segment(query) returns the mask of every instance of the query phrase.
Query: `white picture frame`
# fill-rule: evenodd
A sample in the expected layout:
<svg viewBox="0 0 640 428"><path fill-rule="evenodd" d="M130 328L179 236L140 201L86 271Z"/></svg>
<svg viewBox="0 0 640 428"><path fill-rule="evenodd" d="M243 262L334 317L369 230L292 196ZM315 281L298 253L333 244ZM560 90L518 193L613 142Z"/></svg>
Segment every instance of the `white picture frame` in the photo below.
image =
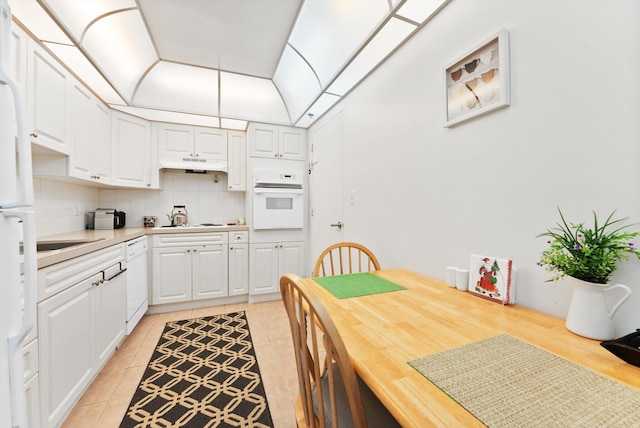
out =
<svg viewBox="0 0 640 428"><path fill-rule="evenodd" d="M507 29L502 29L450 63L444 70L445 102L445 127L451 127L465 121L505 107L510 105L509 36Z"/></svg>

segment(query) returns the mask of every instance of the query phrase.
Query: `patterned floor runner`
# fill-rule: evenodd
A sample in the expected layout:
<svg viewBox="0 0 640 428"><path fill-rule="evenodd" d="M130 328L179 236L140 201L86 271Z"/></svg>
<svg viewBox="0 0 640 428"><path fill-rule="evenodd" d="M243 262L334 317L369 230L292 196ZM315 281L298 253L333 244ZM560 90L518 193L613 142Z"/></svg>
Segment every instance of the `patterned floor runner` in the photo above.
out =
<svg viewBox="0 0 640 428"><path fill-rule="evenodd" d="M273 426L246 318L244 311L224 315L170 322L166 326L121 424L120 428L165 427L269 427Z"/></svg>

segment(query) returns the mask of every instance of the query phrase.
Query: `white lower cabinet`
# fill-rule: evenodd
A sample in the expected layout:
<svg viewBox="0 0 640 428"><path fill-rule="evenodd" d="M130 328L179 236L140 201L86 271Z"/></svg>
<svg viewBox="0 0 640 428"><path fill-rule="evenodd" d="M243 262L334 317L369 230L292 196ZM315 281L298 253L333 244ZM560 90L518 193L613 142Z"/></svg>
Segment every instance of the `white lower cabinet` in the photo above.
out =
<svg viewBox="0 0 640 428"><path fill-rule="evenodd" d="M47 267L38 272L39 291L38 316L38 374L28 395L34 396L39 386L40 426L45 427L58 427L83 393L94 377L114 351L124 335L126 310L124 276L116 273L123 271L124 245L116 245L93 253Z"/></svg>
<svg viewBox="0 0 640 428"><path fill-rule="evenodd" d="M126 289L125 276L122 274L125 270L113 271L107 271L105 280L94 287L94 312L96 319L95 332L96 345L97 369L101 368L107 361L125 335L126 325Z"/></svg>
<svg viewBox="0 0 640 428"><path fill-rule="evenodd" d="M229 232L229 296L248 294L249 290L249 255L248 232L244 231L238 232Z"/></svg>
<svg viewBox="0 0 640 428"><path fill-rule="evenodd" d="M153 236L153 280L151 304L160 304L181 302L193 300L214 298L228 296L228 232L219 233L194 233L157 235Z"/></svg>
<svg viewBox="0 0 640 428"><path fill-rule="evenodd" d="M221 297L228 296L228 245L220 244L201 248L194 248L191 255L193 268L192 275L192 299L195 300Z"/></svg>
<svg viewBox="0 0 640 428"><path fill-rule="evenodd" d="M38 320L40 356L41 420L43 427L60 426L67 413L89 384L94 374L95 362L93 350L94 330L91 295L93 284L102 278L99 273L73 286L38 304Z"/></svg>
<svg viewBox="0 0 640 428"><path fill-rule="evenodd" d="M250 295L272 293L279 292L279 280L282 275L289 273L294 273L302 276L304 271L304 242L284 242L280 243L262 243L250 244L249 270L250 286Z"/></svg>

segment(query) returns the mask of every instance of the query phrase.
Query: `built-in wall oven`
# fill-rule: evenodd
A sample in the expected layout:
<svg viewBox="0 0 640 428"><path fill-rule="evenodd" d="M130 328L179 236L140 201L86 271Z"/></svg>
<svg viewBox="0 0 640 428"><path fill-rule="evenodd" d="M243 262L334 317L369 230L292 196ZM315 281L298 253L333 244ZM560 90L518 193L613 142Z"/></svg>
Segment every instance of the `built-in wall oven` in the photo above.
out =
<svg viewBox="0 0 640 428"><path fill-rule="evenodd" d="M304 220L303 171L295 170L284 171L272 170L255 170L254 175L252 228L257 229L290 229L303 228Z"/></svg>

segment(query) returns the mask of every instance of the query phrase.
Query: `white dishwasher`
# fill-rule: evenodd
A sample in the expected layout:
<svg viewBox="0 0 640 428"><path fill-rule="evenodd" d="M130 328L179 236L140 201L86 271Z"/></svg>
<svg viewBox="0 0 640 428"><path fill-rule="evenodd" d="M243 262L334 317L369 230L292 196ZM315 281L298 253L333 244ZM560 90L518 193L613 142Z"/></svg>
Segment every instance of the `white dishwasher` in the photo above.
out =
<svg viewBox="0 0 640 428"><path fill-rule="evenodd" d="M126 290L127 312L126 331L127 335L131 333L136 325L148 309L148 293L147 258L148 238L145 236L127 242L126 255L127 270L126 273Z"/></svg>

